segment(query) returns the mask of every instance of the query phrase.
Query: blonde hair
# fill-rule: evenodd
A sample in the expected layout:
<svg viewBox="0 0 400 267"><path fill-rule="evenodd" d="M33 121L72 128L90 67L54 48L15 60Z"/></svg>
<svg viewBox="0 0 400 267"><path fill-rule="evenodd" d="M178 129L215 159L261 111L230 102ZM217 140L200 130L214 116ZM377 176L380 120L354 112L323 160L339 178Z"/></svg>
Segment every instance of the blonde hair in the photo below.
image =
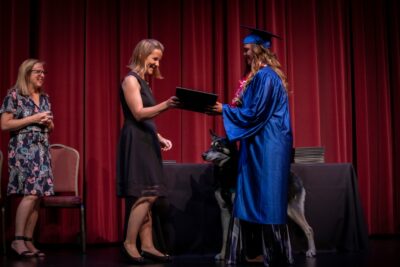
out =
<svg viewBox="0 0 400 267"><path fill-rule="evenodd" d="M29 80L31 73L32 70L35 64L40 64L44 65L45 63L37 59L27 59L19 67L17 80L14 86L19 94L26 96L30 95L29 89L28 88ZM43 92L43 88L39 88L41 94Z"/></svg>
<svg viewBox="0 0 400 267"><path fill-rule="evenodd" d="M146 73L147 67L146 65L145 67L145 61L150 54L155 50L158 49L162 52L164 52L164 46L158 41L154 39L142 39L136 46L133 51L128 67L133 71L139 74L139 75L143 75ZM163 78L159 70L159 68L156 68L154 74L155 77L159 79L163 79Z"/></svg>
<svg viewBox="0 0 400 267"><path fill-rule="evenodd" d="M283 85L287 92L288 86L287 77L281 69L281 65L277 58L276 54L271 51L267 48L264 48L262 45L252 44L251 47L254 57L251 63L250 69L250 73L249 77L246 82L246 87L254 76L264 65L268 65L270 67L275 71L282 81Z"/></svg>

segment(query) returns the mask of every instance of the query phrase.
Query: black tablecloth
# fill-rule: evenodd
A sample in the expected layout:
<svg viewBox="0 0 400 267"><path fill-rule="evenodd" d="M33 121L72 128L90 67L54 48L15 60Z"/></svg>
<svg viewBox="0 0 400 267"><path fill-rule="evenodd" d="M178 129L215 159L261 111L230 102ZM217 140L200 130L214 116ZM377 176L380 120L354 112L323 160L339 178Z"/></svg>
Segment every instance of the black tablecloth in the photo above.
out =
<svg viewBox="0 0 400 267"><path fill-rule="evenodd" d="M302 178L306 190L305 211L306 217L310 225L314 231L316 246L317 250L334 249L352 251L366 249L368 244L368 235L363 213L359 197L357 177L351 164L347 163L320 163L318 164L292 164L292 171ZM300 239L304 239L304 247L306 246L305 242L305 238L299 228L298 231L292 231L294 243ZM292 230L294 224L290 224Z"/></svg>
<svg viewBox="0 0 400 267"><path fill-rule="evenodd" d="M219 208L214 196L214 167L210 164L165 164L164 168L169 190L168 198L161 201L156 207L164 206L157 219L163 228L166 246L171 254L187 254L218 253L221 247L221 236L220 213ZM292 171L302 178L307 193L305 207L306 218L314 231L317 250L342 250L353 251L367 248L368 238L362 210L359 199L357 180L352 164L292 164ZM298 226L293 223L289 223L291 237L295 250L306 250L306 239Z"/></svg>

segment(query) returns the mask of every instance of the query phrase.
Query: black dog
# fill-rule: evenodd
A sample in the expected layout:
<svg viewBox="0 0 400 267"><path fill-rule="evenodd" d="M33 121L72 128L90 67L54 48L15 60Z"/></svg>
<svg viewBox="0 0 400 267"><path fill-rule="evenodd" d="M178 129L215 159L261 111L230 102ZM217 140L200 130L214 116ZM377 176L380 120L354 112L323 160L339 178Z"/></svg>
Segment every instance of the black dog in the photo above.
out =
<svg viewBox="0 0 400 267"><path fill-rule="evenodd" d="M228 234L229 223L231 216L234 194L236 183L238 159L236 144L228 141L226 138L220 137L211 131L210 132L212 139L210 148L202 154L202 158L206 161L213 163L217 166L217 184L215 192L215 196L221 210L221 220L223 232L223 245L219 254L215 256L215 260L224 260L225 256L226 241ZM304 207L306 192L300 177L292 172L291 173L289 181L288 198L288 216L301 227L307 238L308 242L308 249L306 253L306 257L312 257L316 255L313 231L305 218Z"/></svg>

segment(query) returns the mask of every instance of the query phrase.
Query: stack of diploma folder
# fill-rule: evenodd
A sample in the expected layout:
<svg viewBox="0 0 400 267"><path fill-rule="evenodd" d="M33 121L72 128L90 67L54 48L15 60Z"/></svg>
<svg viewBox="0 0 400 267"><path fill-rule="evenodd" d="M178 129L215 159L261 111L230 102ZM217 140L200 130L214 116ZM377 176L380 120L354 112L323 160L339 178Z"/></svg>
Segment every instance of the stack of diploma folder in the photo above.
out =
<svg viewBox="0 0 400 267"><path fill-rule="evenodd" d="M296 147L294 150L294 163L323 163L325 162L324 157L324 148L322 147Z"/></svg>

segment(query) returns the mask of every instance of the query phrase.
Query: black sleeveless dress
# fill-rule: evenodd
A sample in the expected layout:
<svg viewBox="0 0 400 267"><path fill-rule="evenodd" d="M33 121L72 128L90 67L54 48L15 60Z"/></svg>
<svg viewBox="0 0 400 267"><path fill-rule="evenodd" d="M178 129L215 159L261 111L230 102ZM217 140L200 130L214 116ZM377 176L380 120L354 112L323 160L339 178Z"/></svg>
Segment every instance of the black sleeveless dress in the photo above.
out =
<svg viewBox="0 0 400 267"><path fill-rule="evenodd" d="M158 140L156 127L154 122L150 119L142 121L137 121L131 112L126 102L123 91L122 86L120 88L120 98L125 120L120 135L117 153L117 195L121 197L166 196L166 188L163 177L163 169L160 145ZM130 72L127 74L136 77L140 84L141 88L140 92L144 107L155 106L155 101L147 82L134 72Z"/></svg>

